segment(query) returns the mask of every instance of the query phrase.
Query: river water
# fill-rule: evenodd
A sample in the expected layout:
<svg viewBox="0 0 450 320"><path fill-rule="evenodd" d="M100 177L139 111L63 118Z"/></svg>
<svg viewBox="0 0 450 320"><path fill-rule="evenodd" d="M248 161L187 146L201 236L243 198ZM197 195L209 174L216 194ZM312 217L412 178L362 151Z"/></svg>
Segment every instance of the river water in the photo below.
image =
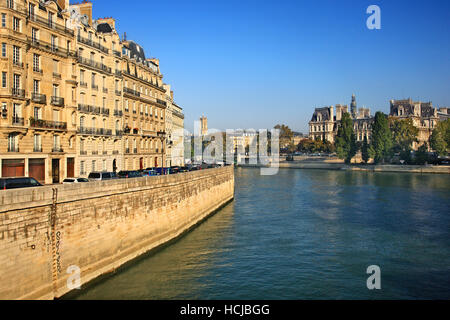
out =
<svg viewBox="0 0 450 320"><path fill-rule="evenodd" d="M82 299L417 299L450 299L450 177L446 175L429 175L394 173L377 173L315 170L281 169L277 176L261 176L259 169L237 168L236 173L236 185L235 200L178 241L138 261L95 284L90 285L71 298ZM369 275L365 272L370 265L378 265L381 271L381 290L368 290L366 284Z"/></svg>

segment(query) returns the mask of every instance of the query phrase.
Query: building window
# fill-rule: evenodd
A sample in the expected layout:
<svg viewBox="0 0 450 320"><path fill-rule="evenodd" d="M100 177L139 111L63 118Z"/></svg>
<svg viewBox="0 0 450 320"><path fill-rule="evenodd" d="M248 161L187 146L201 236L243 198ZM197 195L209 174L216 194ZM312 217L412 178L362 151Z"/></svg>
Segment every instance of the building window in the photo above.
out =
<svg viewBox="0 0 450 320"><path fill-rule="evenodd" d="M16 46L13 46L13 63L17 64L18 63L20 62L20 48Z"/></svg>
<svg viewBox="0 0 450 320"><path fill-rule="evenodd" d="M96 160L92 160L92 172L95 172L96 170Z"/></svg>
<svg viewBox="0 0 450 320"><path fill-rule="evenodd" d="M13 134L9 134L8 139L8 152L19 152L18 138L18 134L12 133Z"/></svg>
<svg viewBox="0 0 450 320"><path fill-rule="evenodd" d="M6 72L2 72L2 88L6 88L7 86L7 74Z"/></svg>
<svg viewBox="0 0 450 320"><path fill-rule="evenodd" d="M35 120L39 120L42 119L42 109L38 107L34 107L34 118Z"/></svg>
<svg viewBox="0 0 450 320"><path fill-rule="evenodd" d="M59 97L59 86L55 84L53 86L53 96L55 97Z"/></svg>
<svg viewBox="0 0 450 320"><path fill-rule="evenodd" d="M30 19L35 20L35 5L30 3L29 6L29 15Z"/></svg>
<svg viewBox="0 0 450 320"><path fill-rule="evenodd" d="M7 45L6 43L2 43L2 57L6 57L7 55Z"/></svg>
<svg viewBox="0 0 450 320"><path fill-rule="evenodd" d="M85 161L80 161L80 175L85 175Z"/></svg>
<svg viewBox="0 0 450 320"><path fill-rule="evenodd" d="M37 54L33 54L33 70L36 72L40 72L40 56Z"/></svg>
<svg viewBox="0 0 450 320"><path fill-rule="evenodd" d="M48 14L48 24L50 28L53 28L54 26L53 22L54 18L54 14L50 12Z"/></svg>
<svg viewBox="0 0 450 320"><path fill-rule="evenodd" d="M60 136L56 135L54 135L53 138L53 150L55 151L59 151L61 150L60 143Z"/></svg>
<svg viewBox="0 0 450 320"><path fill-rule="evenodd" d="M35 44L38 40L38 30L34 28L32 28L32 34L31 32L32 42L35 42Z"/></svg>
<svg viewBox="0 0 450 320"><path fill-rule="evenodd" d="M20 89L20 75L16 74L14 74L13 88L16 89Z"/></svg>
<svg viewBox="0 0 450 320"><path fill-rule="evenodd" d="M15 17L13 17L13 29L14 31L18 32L22 31L20 29L20 19L19 19Z"/></svg>
<svg viewBox="0 0 450 320"><path fill-rule="evenodd" d="M40 81L36 80L34 80L33 83L33 89L34 91L32 92L36 93L39 93L40 91Z"/></svg>
<svg viewBox="0 0 450 320"><path fill-rule="evenodd" d="M42 152L42 142L41 135L34 135L34 152Z"/></svg>
<svg viewBox="0 0 450 320"><path fill-rule="evenodd" d="M6 27L6 14L2 13L1 18L1 23L2 27Z"/></svg>

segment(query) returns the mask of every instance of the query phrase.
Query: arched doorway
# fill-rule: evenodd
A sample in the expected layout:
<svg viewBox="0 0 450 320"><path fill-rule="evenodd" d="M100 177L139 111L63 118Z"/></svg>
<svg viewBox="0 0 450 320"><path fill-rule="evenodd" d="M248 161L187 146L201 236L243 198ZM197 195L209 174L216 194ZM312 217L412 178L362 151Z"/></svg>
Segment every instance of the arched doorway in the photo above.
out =
<svg viewBox="0 0 450 320"><path fill-rule="evenodd" d="M116 172L117 170L117 162L115 158L113 161L113 172Z"/></svg>

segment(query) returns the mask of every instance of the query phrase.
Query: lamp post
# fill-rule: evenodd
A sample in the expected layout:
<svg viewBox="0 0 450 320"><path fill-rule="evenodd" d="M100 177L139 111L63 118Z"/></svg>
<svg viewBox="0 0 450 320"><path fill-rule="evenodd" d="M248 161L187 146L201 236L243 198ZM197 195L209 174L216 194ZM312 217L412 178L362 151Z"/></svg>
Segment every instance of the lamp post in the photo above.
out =
<svg viewBox="0 0 450 320"><path fill-rule="evenodd" d="M161 150L162 156L161 164L162 172L161 172L163 175L164 161L164 150L165 152L164 143L166 135L167 134L163 131L158 131L157 134L158 137L161 141Z"/></svg>

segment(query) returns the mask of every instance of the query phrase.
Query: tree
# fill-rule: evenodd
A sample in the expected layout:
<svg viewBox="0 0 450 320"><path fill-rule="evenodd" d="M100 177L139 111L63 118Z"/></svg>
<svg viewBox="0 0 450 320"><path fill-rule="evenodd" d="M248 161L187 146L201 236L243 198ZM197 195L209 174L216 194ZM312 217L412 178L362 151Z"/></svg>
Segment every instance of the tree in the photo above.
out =
<svg viewBox="0 0 450 320"><path fill-rule="evenodd" d="M417 152L415 154L415 163L419 165L421 165L425 164L428 160L428 155L427 150L428 152L428 147L427 143L424 143L423 145L419 147Z"/></svg>
<svg viewBox="0 0 450 320"><path fill-rule="evenodd" d="M374 122L372 129L372 142L370 148L374 158L375 163L383 163L390 158L392 154L393 144L392 134L389 125L388 119L386 115L381 112L376 112Z"/></svg>
<svg viewBox="0 0 450 320"><path fill-rule="evenodd" d="M411 162L411 153L413 142L418 142L417 137L418 137L419 129L414 126L412 119L399 120L395 119L391 123L391 127L393 138L393 150L400 153L400 158L407 162Z"/></svg>
<svg viewBox="0 0 450 320"><path fill-rule="evenodd" d="M357 151L356 137L354 133L353 126L353 122L351 118L349 113L344 113L340 124L337 132L336 141L335 145L337 154L340 159L344 159L347 164L351 163L351 160L355 155Z"/></svg>
<svg viewBox="0 0 450 320"><path fill-rule="evenodd" d="M430 139L430 143L433 150L437 152L441 156L446 156L450 150L450 119L445 120L447 121L439 122L433 132Z"/></svg>
<svg viewBox="0 0 450 320"><path fill-rule="evenodd" d="M372 157L371 152L370 146L367 139L367 135L366 137L365 135L363 143L361 147L361 152L362 160L367 164L371 157Z"/></svg>
<svg viewBox="0 0 450 320"><path fill-rule="evenodd" d="M277 125L273 128L275 129L279 129L280 131L279 140L279 144L280 148L286 148L291 142L293 138L294 133L293 132L288 126L284 125Z"/></svg>

